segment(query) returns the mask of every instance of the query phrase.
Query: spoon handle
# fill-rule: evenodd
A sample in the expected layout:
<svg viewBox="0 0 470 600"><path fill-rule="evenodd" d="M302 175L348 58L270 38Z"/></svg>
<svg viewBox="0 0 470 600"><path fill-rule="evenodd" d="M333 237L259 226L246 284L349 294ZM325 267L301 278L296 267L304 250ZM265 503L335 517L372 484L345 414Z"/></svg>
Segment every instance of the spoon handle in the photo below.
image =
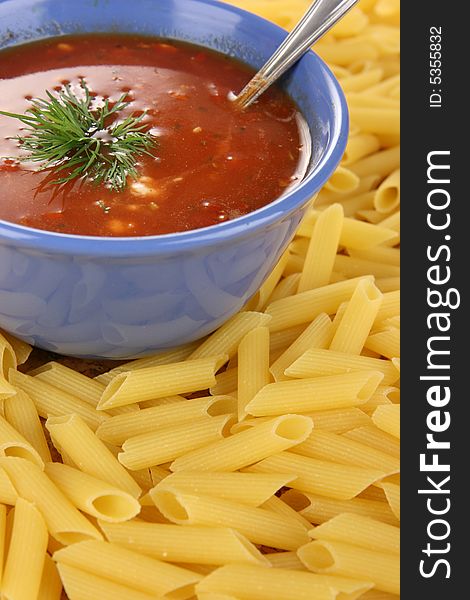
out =
<svg viewBox="0 0 470 600"><path fill-rule="evenodd" d="M316 0L309 8L300 21L270 58L243 89L234 101L240 108L246 108L276 80L287 70L323 35L359 0Z"/></svg>

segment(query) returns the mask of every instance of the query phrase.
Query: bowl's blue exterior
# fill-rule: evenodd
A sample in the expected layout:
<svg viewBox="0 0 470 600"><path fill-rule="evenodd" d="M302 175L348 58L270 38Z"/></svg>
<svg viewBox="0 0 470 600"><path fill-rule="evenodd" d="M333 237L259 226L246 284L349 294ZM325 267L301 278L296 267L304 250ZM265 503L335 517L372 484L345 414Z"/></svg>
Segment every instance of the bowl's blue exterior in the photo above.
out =
<svg viewBox="0 0 470 600"><path fill-rule="evenodd" d="M143 355L199 338L212 331L243 306L265 279L292 237L310 199L332 173L344 151L348 128L347 110L343 96L331 73L316 55L310 51L298 64L285 82L286 88L298 104L308 122L313 140L312 161L306 178L295 190L267 206L241 218L212 227L178 234L137 238L105 238L65 235L36 230L0 221L0 327L35 345L64 354L86 357L126 358ZM111 31L136 32L192 41L237 57L258 68L286 35L282 29L251 14L211 0L0 0L0 48L48 36L80 32Z"/></svg>

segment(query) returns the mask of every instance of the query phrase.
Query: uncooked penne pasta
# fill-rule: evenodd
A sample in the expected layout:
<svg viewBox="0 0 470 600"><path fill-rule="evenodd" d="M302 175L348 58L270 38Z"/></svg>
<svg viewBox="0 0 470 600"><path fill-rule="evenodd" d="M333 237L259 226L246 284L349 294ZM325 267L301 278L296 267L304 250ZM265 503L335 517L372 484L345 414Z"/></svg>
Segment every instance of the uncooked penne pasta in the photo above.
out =
<svg viewBox="0 0 470 600"><path fill-rule="evenodd" d="M4 504L9 505L15 505L18 497L18 494L11 481L8 475L4 469L0 467L0 507Z"/></svg>
<svg viewBox="0 0 470 600"><path fill-rule="evenodd" d="M384 477L384 472L379 470L340 464L306 457L289 452L281 452L262 461L248 468L248 472L263 473L292 473L297 475L296 479L290 483L290 487L297 490L309 492L340 500L349 500L373 483Z"/></svg>
<svg viewBox="0 0 470 600"><path fill-rule="evenodd" d="M152 367L144 368L119 374L107 385L97 406L98 410L102 410L175 394L187 393L207 389L215 384L215 373L228 359L228 355L219 355Z"/></svg>
<svg viewBox="0 0 470 600"><path fill-rule="evenodd" d="M155 594L147 594L131 588L125 585L121 585L109 579L102 578L81 569L76 568L66 564L58 563L57 567L67 595L70 600L90 600L118 598L122 598L128 600L155 600Z"/></svg>
<svg viewBox="0 0 470 600"><path fill-rule="evenodd" d="M338 254L335 259L334 268L335 272L341 273L347 277L357 277L364 276L367 274L371 274L375 277L380 278L385 277L400 276L400 268L396 266L352 257Z"/></svg>
<svg viewBox="0 0 470 600"><path fill-rule="evenodd" d="M0 465L6 472L10 478L20 497L33 503L41 513L46 523L49 532L59 543L68 544L87 539L101 539L101 534L72 504L52 482L38 466L22 458L10 457L0 459Z"/></svg>
<svg viewBox="0 0 470 600"><path fill-rule="evenodd" d="M315 430L328 431L339 434L346 432L364 425L368 425L372 423L371 418L362 411L363 404L360 409L355 407L312 412L307 414L313 421Z"/></svg>
<svg viewBox="0 0 470 600"><path fill-rule="evenodd" d="M372 416L373 423L381 430L392 435L396 438L400 439L400 404L393 404L391 405L385 405L377 407Z"/></svg>
<svg viewBox="0 0 470 600"><path fill-rule="evenodd" d="M309 417L288 414L274 418L194 451L182 456L171 464L171 471L235 471L295 445L305 440L312 431L313 423ZM278 473L291 473L291 470L282 471Z"/></svg>
<svg viewBox="0 0 470 600"><path fill-rule="evenodd" d="M270 317L264 313L246 311L237 314L228 321L196 348L188 358L192 360L227 354L229 358L235 355L239 343L244 336L250 331L256 327L268 325Z"/></svg>
<svg viewBox="0 0 470 600"><path fill-rule="evenodd" d="M400 447L399 440L394 436L380 429L372 423L371 424L359 427L348 431L343 434L347 438L352 439L396 457L400 457Z"/></svg>
<svg viewBox="0 0 470 600"><path fill-rule="evenodd" d="M295 477L291 475L229 472L193 472L180 471L168 475L158 483L149 493L152 498L154 491L169 487L177 490L185 494L212 496L231 500L252 506L259 506L268 500L280 489L288 484Z"/></svg>
<svg viewBox="0 0 470 600"><path fill-rule="evenodd" d="M292 448L291 451L300 455L342 464L347 464L359 466L366 468L377 469L389 475L399 472L400 468L400 462L398 458L389 455L381 451L356 441L334 433L314 429L308 438L303 442Z"/></svg>
<svg viewBox="0 0 470 600"><path fill-rule="evenodd" d="M100 521L100 526L109 541L152 557L171 562L210 565L221 565L234 562L241 563L268 565L268 561L248 539L233 529L210 526L201 526L165 524L149 523L134 520L126 523L104 523Z"/></svg>
<svg viewBox="0 0 470 600"><path fill-rule="evenodd" d="M400 331L397 327L392 327L369 335L364 345L368 349L376 352L381 355L390 359L400 357Z"/></svg>
<svg viewBox="0 0 470 600"><path fill-rule="evenodd" d="M39 591L37 596L37 600L60 600L62 593L62 583L56 566L49 554L46 553L45 556Z"/></svg>
<svg viewBox="0 0 470 600"><path fill-rule="evenodd" d="M209 388L210 393L214 396L227 394L228 395L233 394L237 390L238 380L238 367L228 368L226 370L219 373L215 376L216 381L215 385Z"/></svg>
<svg viewBox="0 0 470 600"><path fill-rule="evenodd" d="M16 456L24 458L36 464L41 468L44 468L44 463L41 457L34 447L16 430L9 424L7 420L0 415L0 456Z"/></svg>
<svg viewBox="0 0 470 600"><path fill-rule="evenodd" d="M367 281L360 281L347 304L344 314L330 344L330 350L351 354L360 355L377 315L382 299L383 295L373 282Z"/></svg>
<svg viewBox="0 0 470 600"><path fill-rule="evenodd" d="M372 154L358 161L349 167L360 177L375 174L381 176L382 178L387 176L399 167L400 163L400 146L394 146L394 147Z"/></svg>
<svg viewBox="0 0 470 600"><path fill-rule="evenodd" d="M15 388L2 376L4 375L0 373L0 403L3 399L8 398L14 396L16 392ZM11 372L15 372L17 371L13 371Z"/></svg>
<svg viewBox="0 0 470 600"><path fill-rule="evenodd" d="M3 598L10 600L30 600L37 597L40 586L48 539L48 534L45 522L39 510L30 502L20 497L17 501L14 510L13 524L9 546L1 584L1 594Z"/></svg>
<svg viewBox="0 0 470 600"><path fill-rule="evenodd" d="M368 370L382 373L384 377L380 384L384 385L390 385L396 382L399 378L399 374L396 368L391 361L363 356L356 356L330 350L312 348L308 350L288 367L285 372L286 376L300 378L325 376L329 375Z"/></svg>
<svg viewBox="0 0 470 600"><path fill-rule="evenodd" d="M298 292L302 292L323 286L329 285L343 224L343 207L339 204L333 204L318 216L313 229L303 267L299 283Z"/></svg>
<svg viewBox="0 0 470 600"><path fill-rule="evenodd" d="M230 414L216 417L201 418L164 428L155 432L146 433L129 438L122 445L122 451L118 455L119 462L131 471L166 463L201 447L205 447L212 442L223 439L233 420Z"/></svg>
<svg viewBox="0 0 470 600"><path fill-rule="evenodd" d="M350 193L354 191L358 188L360 180L357 175L346 167L339 165L333 174L325 184L325 189L337 193Z"/></svg>
<svg viewBox="0 0 470 600"><path fill-rule="evenodd" d="M296 325L309 322L323 312L330 314L334 313L341 303L348 300L353 292L360 278L354 278L346 281L342 281L311 290L306 291L290 297L280 299L268 305L265 311L273 317L269 324L270 331L276 331ZM372 280L370 276L367 279Z"/></svg>
<svg viewBox="0 0 470 600"><path fill-rule="evenodd" d="M4 411L6 420L29 442L39 455L44 463L51 461L51 456L40 420L34 404L30 397L22 390L18 388L16 396L4 400Z"/></svg>
<svg viewBox="0 0 470 600"><path fill-rule="evenodd" d="M277 496L273 496L265 501L260 507L268 510L295 521L303 527L308 531L311 529L311 525L308 520L298 513L282 500Z"/></svg>
<svg viewBox="0 0 470 600"><path fill-rule="evenodd" d="M298 557L296 552L292 551L282 551L268 554L267 558L272 567L284 569L299 570L303 571L307 569L303 564Z"/></svg>
<svg viewBox="0 0 470 600"><path fill-rule="evenodd" d="M54 443L58 445L60 449L64 451L81 470L90 475L126 491L137 499L141 493L141 489L108 448L97 437L77 414L61 417L52 417L47 420L46 427L50 433Z"/></svg>
<svg viewBox="0 0 470 600"><path fill-rule="evenodd" d="M2 331L1 334L3 338L7 341L9 345L12 349L15 355L17 365L21 365L25 363L29 356L33 348L26 342L15 337L7 332ZM9 366L12 366L10 362ZM5 377L7 374L5 372Z"/></svg>
<svg viewBox="0 0 470 600"><path fill-rule="evenodd" d="M396 483L390 482L378 482L376 487L380 487L384 492L388 503L393 513L399 521L400 519L400 485Z"/></svg>
<svg viewBox="0 0 470 600"><path fill-rule="evenodd" d="M163 490L156 490L152 497L157 507L164 516L175 523L187 525L202 525L234 528L252 542L286 550L295 550L308 539L307 529L294 520L262 508L254 507L224 499L206 496L198 496L179 493L173 489L168 488Z"/></svg>
<svg viewBox="0 0 470 600"><path fill-rule="evenodd" d="M318 540L337 541L349 543L353 541L355 545L372 550L382 552L399 554L400 548L400 531L398 527L386 524L371 518L351 513L341 513L328 521L311 530L310 533L311 537Z"/></svg>
<svg viewBox="0 0 470 600"><path fill-rule="evenodd" d="M29 395L33 402L40 417L47 418L51 416L58 416L67 415L75 413L81 417L94 432L103 421L109 418L108 414L98 412L88 403L57 388L35 378L17 371L11 371L10 376L10 382L16 387L21 389Z"/></svg>
<svg viewBox="0 0 470 600"><path fill-rule="evenodd" d="M315 411L356 406L366 402L372 395L383 378L383 374L378 371L359 371L335 375L283 381L265 386L246 407L248 413L255 416L280 415L287 411L305 413Z"/></svg>
<svg viewBox="0 0 470 600"><path fill-rule="evenodd" d="M214 571L196 586L196 592L225 592L249 600L272 600L276 598L288 600L332 600L336 597L336 592L321 579L317 579L314 574L297 570L287 570L273 569L248 565L227 565Z"/></svg>
<svg viewBox="0 0 470 600"><path fill-rule="evenodd" d="M50 462L45 464L45 473L72 503L76 507L83 512L101 520L111 522L119 522L131 519L139 513L140 509L139 503L134 496L123 490L109 485L109 483L102 481L68 465Z"/></svg>
<svg viewBox="0 0 470 600"><path fill-rule="evenodd" d="M117 415L112 417L96 430L96 435L102 440L113 445L121 445L125 440L138 435L154 432L174 425L178 426L183 423L206 417L211 417L234 413L236 409L236 403L234 399L228 396L204 396L206 397L185 400L144 409L130 415Z"/></svg>
<svg viewBox="0 0 470 600"><path fill-rule="evenodd" d="M8 379L9 369L17 369L17 358L13 348L9 340L0 332L0 371L3 379Z"/></svg>
<svg viewBox="0 0 470 600"><path fill-rule="evenodd" d="M59 565L67 565L84 570L89 573L111 580L115 583L128 587L153 596L162 596L169 594L193 592L195 583L201 580L201 576L189 570L157 560L109 542L93 540L71 545L54 553L53 558Z"/></svg>
<svg viewBox="0 0 470 600"><path fill-rule="evenodd" d="M314 524L319 524L324 523L336 516L345 512L367 517L392 525L398 525L398 520L391 510L388 504L384 502L356 497L348 500L338 500L306 492L290 489L281 496L283 500L307 519Z"/></svg>
<svg viewBox="0 0 470 600"><path fill-rule="evenodd" d="M400 249L380 246L368 249L348 249L348 251L352 257L361 258L366 260L370 260L393 265L400 266ZM377 229L381 227L372 226Z"/></svg>
<svg viewBox="0 0 470 600"><path fill-rule="evenodd" d="M377 589L393 593L399 593L400 588L399 581L399 562L395 554L374 551L342 542L320 540L309 543L298 550L299 557L307 568L317 573L323 573L334 574L357 578L374 583Z"/></svg>
<svg viewBox="0 0 470 600"><path fill-rule="evenodd" d="M269 335L269 329L266 327L256 327L244 336L240 342L238 349L238 420L241 421L246 415L246 406L253 398L259 390L271 381L269 369L269 356L270 352Z"/></svg>

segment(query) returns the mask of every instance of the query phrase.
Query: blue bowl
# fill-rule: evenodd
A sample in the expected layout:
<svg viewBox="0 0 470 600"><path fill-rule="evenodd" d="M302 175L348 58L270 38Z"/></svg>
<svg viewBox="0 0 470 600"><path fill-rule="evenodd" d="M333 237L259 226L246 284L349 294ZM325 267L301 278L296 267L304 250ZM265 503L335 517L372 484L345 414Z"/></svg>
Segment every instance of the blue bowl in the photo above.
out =
<svg viewBox="0 0 470 600"><path fill-rule="evenodd" d="M0 327L37 346L60 353L82 357L125 358L140 356L197 339L214 330L242 307L264 281L293 236L311 198L332 174L344 151L348 129L347 107L342 93L332 73L313 52L308 52L284 81L285 88L298 105L308 124L312 139L312 156L305 178L297 187L269 205L234 220L198 230L157 236L125 238L88 237L47 232L0 221ZM246 11L212 0L101 0L0 0L0 48L61 34L115 31L147 34L188 41L220 51L259 68L284 38L285 30Z"/></svg>

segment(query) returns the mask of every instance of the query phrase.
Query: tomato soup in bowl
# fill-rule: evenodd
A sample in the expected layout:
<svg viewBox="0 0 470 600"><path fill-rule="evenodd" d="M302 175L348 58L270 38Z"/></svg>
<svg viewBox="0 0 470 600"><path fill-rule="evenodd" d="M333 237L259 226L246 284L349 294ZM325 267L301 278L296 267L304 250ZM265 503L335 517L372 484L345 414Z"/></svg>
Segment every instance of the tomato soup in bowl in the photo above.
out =
<svg viewBox="0 0 470 600"><path fill-rule="evenodd" d="M228 92L240 90L286 35L280 28L245 11L209 0L179 0L169 3L138 1L56 3L50 0L24 2L24 13L13 0L0 3L0 99L0 145L0 327L35 345L61 353L84 357L131 358L203 337L239 310L260 286L288 244L310 200L336 167L344 150L348 125L344 99L332 74L312 51L303 58L279 87L271 89L246 111L236 110Z"/></svg>

